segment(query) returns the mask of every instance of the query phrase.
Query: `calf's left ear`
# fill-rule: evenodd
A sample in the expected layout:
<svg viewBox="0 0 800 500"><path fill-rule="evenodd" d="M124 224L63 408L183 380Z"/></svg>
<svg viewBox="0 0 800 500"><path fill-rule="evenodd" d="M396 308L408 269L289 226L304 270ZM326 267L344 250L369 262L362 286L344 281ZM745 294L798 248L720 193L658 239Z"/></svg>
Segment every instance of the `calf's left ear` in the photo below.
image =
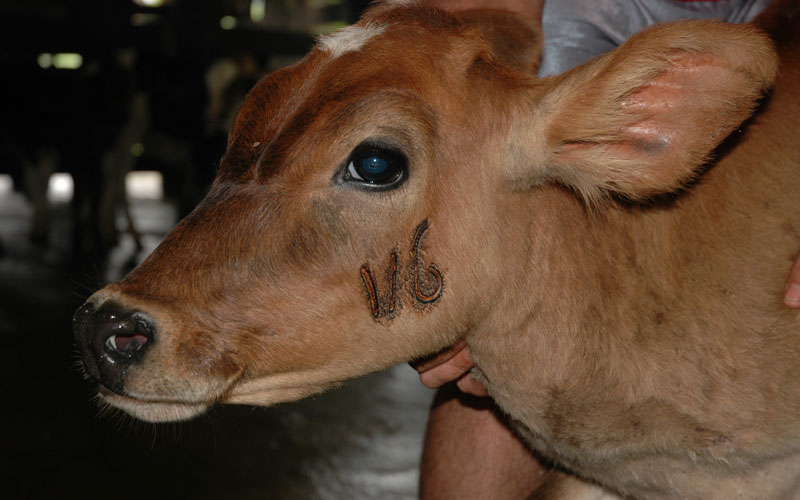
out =
<svg viewBox="0 0 800 500"><path fill-rule="evenodd" d="M708 21L688 21L659 26L637 34L616 50L561 75L541 80L532 93L534 112L524 112L524 133L519 134L515 148L524 152L525 161L511 162L506 173L516 185L523 187L554 181L572 187L590 202L614 192L635 200L675 191L692 177L724 138L751 115L758 101L774 80L777 69L777 58L771 42L763 33L749 25L732 25Z"/></svg>

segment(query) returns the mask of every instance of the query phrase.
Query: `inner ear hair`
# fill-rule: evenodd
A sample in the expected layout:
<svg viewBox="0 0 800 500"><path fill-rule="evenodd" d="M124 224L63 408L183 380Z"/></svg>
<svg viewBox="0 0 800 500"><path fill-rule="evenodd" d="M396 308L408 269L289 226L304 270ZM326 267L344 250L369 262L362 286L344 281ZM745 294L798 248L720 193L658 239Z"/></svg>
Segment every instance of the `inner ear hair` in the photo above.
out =
<svg viewBox="0 0 800 500"><path fill-rule="evenodd" d="M772 85L777 69L777 58L769 38L754 27L707 21L687 21L658 26L636 35L618 49L566 73L541 81L546 88L535 109L532 132L539 151L532 154L534 166L528 171L528 185L553 180L570 186L591 203L615 193L635 201L673 192L692 179L716 147L751 114L763 94Z"/></svg>

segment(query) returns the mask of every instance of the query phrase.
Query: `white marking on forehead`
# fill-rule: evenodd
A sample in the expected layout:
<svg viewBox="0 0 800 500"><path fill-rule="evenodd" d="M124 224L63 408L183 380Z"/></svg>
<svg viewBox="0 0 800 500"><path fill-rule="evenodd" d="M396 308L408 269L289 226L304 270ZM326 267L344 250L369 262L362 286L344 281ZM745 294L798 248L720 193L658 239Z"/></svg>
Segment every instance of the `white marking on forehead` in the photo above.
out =
<svg viewBox="0 0 800 500"><path fill-rule="evenodd" d="M319 48L323 51L328 52L335 58L340 56L345 53L358 50L371 39L376 36L382 34L385 30L387 26L369 23L363 26L348 26L333 33L319 38L318 43Z"/></svg>

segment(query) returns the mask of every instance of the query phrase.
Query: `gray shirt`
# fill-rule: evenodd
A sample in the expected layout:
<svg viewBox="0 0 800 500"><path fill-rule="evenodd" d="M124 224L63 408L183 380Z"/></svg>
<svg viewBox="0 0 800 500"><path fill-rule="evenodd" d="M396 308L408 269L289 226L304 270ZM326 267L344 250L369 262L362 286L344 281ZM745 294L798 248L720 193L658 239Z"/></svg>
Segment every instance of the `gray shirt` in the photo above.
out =
<svg viewBox="0 0 800 500"><path fill-rule="evenodd" d="M666 0L546 0L543 15L544 49L542 63L539 71L540 77L560 73L617 47L633 34L648 26L658 23L683 19L715 19L735 23L749 22L773 0L716 0L694 1Z"/></svg>

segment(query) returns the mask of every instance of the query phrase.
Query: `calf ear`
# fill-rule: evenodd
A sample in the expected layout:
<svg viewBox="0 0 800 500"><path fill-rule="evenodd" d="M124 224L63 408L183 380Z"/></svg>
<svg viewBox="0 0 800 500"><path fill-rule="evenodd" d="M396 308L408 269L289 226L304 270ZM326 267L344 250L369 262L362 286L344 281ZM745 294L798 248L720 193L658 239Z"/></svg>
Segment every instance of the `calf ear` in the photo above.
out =
<svg viewBox="0 0 800 500"><path fill-rule="evenodd" d="M763 93L773 82L777 67L777 59L770 40L762 33L749 25L732 25L708 21L691 21L658 26L636 35L616 50L559 76L540 80L535 111L520 142L528 153L527 162L515 162L510 177L519 184L528 186L551 180L570 186L591 202L612 192L634 199L672 192L691 179L723 139L750 115Z"/></svg>
<svg viewBox="0 0 800 500"><path fill-rule="evenodd" d="M541 24L531 19L507 11L491 9L475 9L454 13L460 22L466 26L476 28L484 40L488 42L490 49L490 53L485 55L492 60L508 67L529 75L536 75L541 58L542 42Z"/></svg>

